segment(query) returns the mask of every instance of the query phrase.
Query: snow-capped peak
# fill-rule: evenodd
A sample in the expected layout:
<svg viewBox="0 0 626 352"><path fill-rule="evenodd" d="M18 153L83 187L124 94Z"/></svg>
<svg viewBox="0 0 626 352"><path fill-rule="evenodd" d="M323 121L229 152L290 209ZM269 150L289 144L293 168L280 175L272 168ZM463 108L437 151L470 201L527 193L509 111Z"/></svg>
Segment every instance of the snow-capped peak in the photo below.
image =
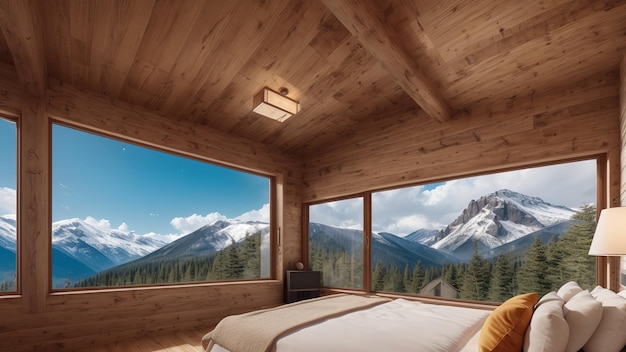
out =
<svg viewBox="0 0 626 352"><path fill-rule="evenodd" d="M530 197L507 189L503 189L471 201L458 218L437 234L437 242L431 247L451 252L472 240L478 241L483 247L494 248L517 239L546 227L568 221L576 211L563 206L556 206L548 203L537 197Z"/></svg>
<svg viewBox="0 0 626 352"><path fill-rule="evenodd" d="M131 231L125 231L118 229L113 229L95 221L88 221L76 218L55 222L52 226L52 241L53 245L67 254L81 261L85 261L85 257L93 256L97 252L103 255L115 265L121 264L143 256L165 245L162 241L153 238L143 237Z"/></svg>

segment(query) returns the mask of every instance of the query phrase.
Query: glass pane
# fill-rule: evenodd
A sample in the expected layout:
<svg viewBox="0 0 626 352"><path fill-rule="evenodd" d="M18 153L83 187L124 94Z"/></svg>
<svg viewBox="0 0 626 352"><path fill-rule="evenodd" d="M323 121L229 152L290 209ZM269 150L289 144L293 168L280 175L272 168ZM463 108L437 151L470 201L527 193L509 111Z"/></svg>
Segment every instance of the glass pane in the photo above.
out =
<svg viewBox="0 0 626 352"><path fill-rule="evenodd" d="M423 295L486 301L503 301L519 293L535 291L543 294L557 289L567 281L576 280L585 288L595 287L595 258L587 255L595 227L596 173L596 161L593 160L501 173L373 193L372 198L372 288L377 291L403 292Z"/></svg>
<svg viewBox="0 0 626 352"><path fill-rule="evenodd" d="M269 222L270 179L149 149L61 126L53 125L52 170L52 274L53 288L128 286L203 281L250 279L270 277Z"/></svg>
<svg viewBox="0 0 626 352"><path fill-rule="evenodd" d="M16 278L17 274L16 267L17 260L16 253L16 241L17 237L16 214L17 201L16 194L17 160L17 131L15 122L0 118L0 161L2 165L0 168L0 293L5 292L16 292Z"/></svg>
<svg viewBox="0 0 626 352"><path fill-rule="evenodd" d="M329 287L363 289L363 198L350 199L314 205L309 206L309 265L312 270L319 270L322 274L323 285Z"/></svg>

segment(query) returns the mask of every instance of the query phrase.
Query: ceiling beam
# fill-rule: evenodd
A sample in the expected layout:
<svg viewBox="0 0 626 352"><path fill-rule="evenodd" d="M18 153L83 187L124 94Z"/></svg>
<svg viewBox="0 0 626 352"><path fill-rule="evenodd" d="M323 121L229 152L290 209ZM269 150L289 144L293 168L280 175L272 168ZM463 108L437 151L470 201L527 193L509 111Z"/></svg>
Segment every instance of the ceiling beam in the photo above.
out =
<svg viewBox="0 0 626 352"><path fill-rule="evenodd" d="M379 15L380 11L371 0L323 0L324 4L335 16L383 66L392 76L397 83L428 115L441 122L449 121L454 113L435 84L425 74L401 42L397 34Z"/></svg>
<svg viewBox="0 0 626 352"><path fill-rule="evenodd" d="M0 26L12 55L20 83L27 94L37 98L45 97L47 84L47 68L44 49L41 15L36 0L0 0Z"/></svg>

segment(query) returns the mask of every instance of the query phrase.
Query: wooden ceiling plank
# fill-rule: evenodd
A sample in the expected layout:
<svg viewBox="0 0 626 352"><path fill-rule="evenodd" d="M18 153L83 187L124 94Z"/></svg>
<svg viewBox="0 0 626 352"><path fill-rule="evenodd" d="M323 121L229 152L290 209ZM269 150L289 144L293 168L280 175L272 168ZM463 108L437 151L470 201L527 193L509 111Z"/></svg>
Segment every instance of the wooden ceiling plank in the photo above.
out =
<svg viewBox="0 0 626 352"><path fill-rule="evenodd" d="M97 53L100 57L95 59L102 65L99 71L99 86L103 88L107 95L118 98L122 90L128 74L133 64L152 12L154 1L136 1L134 2L113 2L107 12L109 16L108 27L103 29L94 40L103 40L103 42L97 43L102 51Z"/></svg>
<svg viewBox="0 0 626 352"><path fill-rule="evenodd" d="M184 107L193 102L193 97L205 81L206 76L211 64L212 54L217 53L215 49L225 37L225 33L231 23L230 19L234 18L234 15L241 4L235 1L221 2L206 1L200 11L200 15L195 22L190 25L191 31L180 52L171 73L171 85L169 94L164 96L158 109L161 111L181 118Z"/></svg>
<svg viewBox="0 0 626 352"><path fill-rule="evenodd" d="M41 14L47 14L43 23L44 27L44 46L47 63L47 68L48 76L53 77L69 76L71 71L69 59L70 55L70 34L69 30L70 26L70 22L68 8L68 1L40 1L39 5L41 9Z"/></svg>
<svg viewBox="0 0 626 352"><path fill-rule="evenodd" d="M589 74L605 71L607 67L617 67L622 54L626 53L626 44L616 47L615 39L605 39L622 37L622 43L626 43L626 19L622 14L625 6L608 11L587 16L586 20L574 22L550 32L549 36L542 36L511 49L506 55L499 55L479 62L467 69L467 75L456 81L449 87L455 89L453 101L458 104L470 102L482 98L500 99L512 94L530 94L550 89L568 82L582 79ZM476 76L483 72L488 72L493 77L498 78L490 81L484 80L480 87L475 84ZM559 71L560 75L555 77L554 73Z"/></svg>
<svg viewBox="0 0 626 352"><path fill-rule="evenodd" d="M80 82L87 82L89 78L89 66L91 62L93 33L96 14L96 4L92 1L70 1L69 5L70 21L70 44L71 71L69 75L73 84L77 84Z"/></svg>
<svg viewBox="0 0 626 352"><path fill-rule="evenodd" d="M397 82L415 101L430 116L441 122L449 121L452 116L452 110L434 83L426 75L408 52L401 44L397 35L380 17L376 8L370 0L322 0L329 9L344 25L370 52L385 68Z"/></svg>
<svg viewBox="0 0 626 352"><path fill-rule="evenodd" d="M201 13L204 0L188 0L186 1L161 1L156 3L152 16L148 25L148 29L145 34L137 54L137 61L141 63L148 63L155 66L164 71L171 72L192 29L191 23L196 23Z"/></svg>
<svg viewBox="0 0 626 352"><path fill-rule="evenodd" d="M26 93L33 97L42 98L46 96L47 82L47 67L43 37L43 29L41 15L37 2L33 0L1 0L0 5L0 26L11 52L19 80Z"/></svg>
<svg viewBox="0 0 626 352"><path fill-rule="evenodd" d="M585 17L600 11L608 11L605 0L580 0L579 1L569 2L549 9L525 21L514 26L508 25L505 29L503 25L501 33L494 33L492 36L473 43L470 50L464 50L457 53L462 56L447 63L454 66L459 70L463 70L469 66L476 64L493 56L508 52L516 47L524 44L537 38L548 36L550 32L555 31L575 21L585 21Z"/></svg>
<svg viewBox="0 0 626 352"><path fill-rule="evenodd" d="M226 82L222 79L219 83L204 90L199 100L201 108L220 111L228 105L243 103L249 113L252 109L252 97L265 86L278 90L286 82L280 74L293 64L301 51L305 49L316 33L315 29L324 7L315 1L304 2L290 2L278 13L274 13L266 25L259 29L249 28L239 38L246 38L246 32L250 38L258 38L258 44L249 44L250 40L246 40L246 49L239 55L245 62L235 57L236 62L241 64L238 71L226 71L233 74L224 76L221 72L214 72L213 76L226 78ZM236 119L227 119L219 118L212 121L220 128L231 130L237 123ZM299 99L297 92L301 87L291 90L289 96L294 99ZM242 83L236 87L229 82L238 82ZM241 100L234 99L236 95L241 95ZM245 70L253 75L243 74ZM237 76L247 79L237 80ZM215 88L222 88L221 91Z"/></svg>

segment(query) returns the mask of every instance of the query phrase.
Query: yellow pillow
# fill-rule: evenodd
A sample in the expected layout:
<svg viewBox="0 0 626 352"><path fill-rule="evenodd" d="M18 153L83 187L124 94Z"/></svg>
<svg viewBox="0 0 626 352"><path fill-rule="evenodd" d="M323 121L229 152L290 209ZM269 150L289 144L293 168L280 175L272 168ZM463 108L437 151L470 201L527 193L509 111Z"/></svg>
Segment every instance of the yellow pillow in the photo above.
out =
<svg viewBox="0 0 626 352"><path fill-rule="evenodd" d="M500 305L489 315L484 324L479 335L478 348L480 352L513 352L522 351L526 331L530 323L532 316L534 307L538 300L538 293L528 293L513 297Z"/></svg>

